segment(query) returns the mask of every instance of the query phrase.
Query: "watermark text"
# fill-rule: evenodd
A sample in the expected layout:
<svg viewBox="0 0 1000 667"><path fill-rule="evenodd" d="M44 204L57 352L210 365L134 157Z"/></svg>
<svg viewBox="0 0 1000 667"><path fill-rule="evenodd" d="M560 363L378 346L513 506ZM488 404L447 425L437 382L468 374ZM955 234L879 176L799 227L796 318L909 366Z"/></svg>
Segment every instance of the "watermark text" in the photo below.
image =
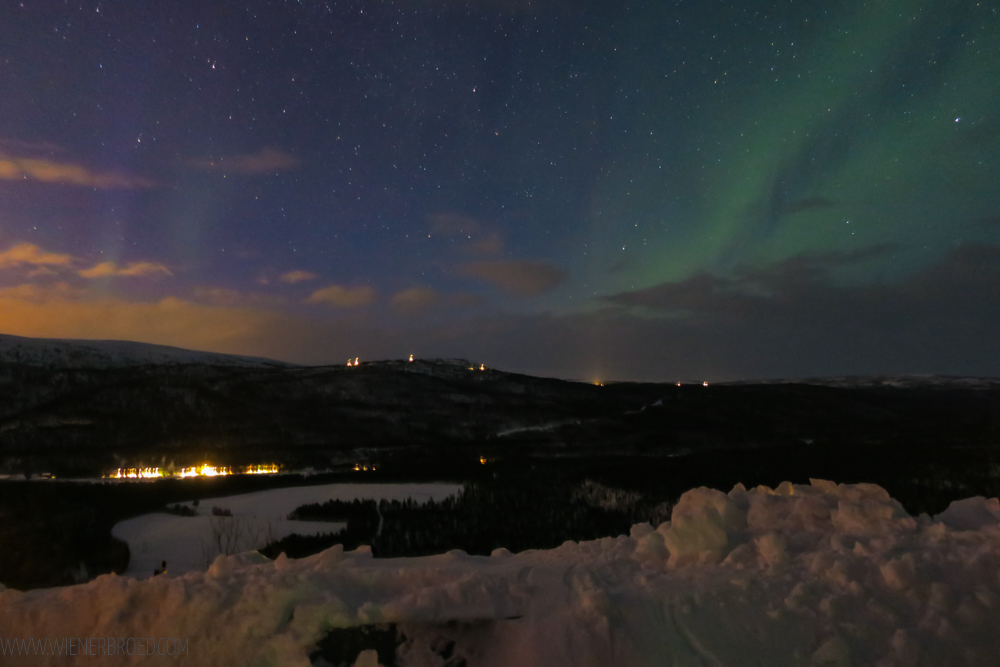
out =
<svg viewBox="0 0 1000 667"><path fill-rule="evenodd" d="M38 638L32 637L24 638L0 636L0 656L81 656L85 657L100 656L190 656L189 638L161 637L50 637Z"/></svg>

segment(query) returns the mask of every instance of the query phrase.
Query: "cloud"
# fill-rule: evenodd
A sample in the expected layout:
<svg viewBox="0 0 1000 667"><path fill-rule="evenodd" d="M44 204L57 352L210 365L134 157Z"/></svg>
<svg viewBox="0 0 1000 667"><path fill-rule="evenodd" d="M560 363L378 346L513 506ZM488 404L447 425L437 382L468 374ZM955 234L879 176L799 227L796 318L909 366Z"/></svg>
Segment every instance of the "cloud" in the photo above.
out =
<svg viewBox="0 0 1000 667"><path fill-rule="evenodd" d="M56 153L61 153L66 151L60 146L50 142L35 142L23 141L15 139L0 138L0 145L5 146L15 151L39 153L39 152Z"/></svg>
<svg viewBox="0 0 1000 667"><path fill-rule="evenodd" d="M628 270L630 271L634 271L641 267L642 263L640 259L637 255L631 253L627 254L622 253L611 265L608 269L608 273L616 273Z"/></svg>
<svg viewBox="0 0 1000 667"><path fill-rule="evenodd" d="M192 296L198 301L215 305L232 307L239 306L257 306L278 307L287 303L286 299L280 296L274 295L250 293L232 289L219 287L199 287L192 289Z"/></svg>
<svg viewBox="0 0 1000 667"><path fill-rule="evenodd" d="M125 267L119 267L112 260L100 263L89 269L81 270L76 273L82 277L90 279L106 277L136 277L156 275L162 275L173 276L172 272L163 264L151 262L134 262Z"/></svg>
<svg viewBox="0 0 1000 667"><path fill-rule="evenodd" d="M461 238L468 241L459 247L465 253L484 255L497 255L503 252L504 241L501 235L493 231L478 219L460 213L450 212L438 212L428 216L431 234Z"/></svg>
<svg viewBox="0 0 1000 667"><path fill-rule="evenodd" d="M706 272L696 274L682 281L664 283L644 289L628 291L605 297L605 301L621 305L641 307L666 312L730 312L749 303L787 299L802 291L830 285L829 279L835 272L855 266L868 260L881 258L902 248L894 244L879 244L858 250L803 253L764 267L740 267L729 276L721 276Z"/></svg>
<svg viewBox="0 0 1000 667"><path fill-rule="evenodd" d="M32 284L0 290L0 332L17 335L40 337L129 340L228 353L274 355L276 351L267 341L283 328L295 324L294 318L279 312L247 308L232 308L201 305L170 296L153 303L132 302L114 298L86 299L77 290L65 285L57 289L42 289Z"/></svg>
<svg viewBox="0 0 1000 667"><path fill-rule="evenodd" d="M79 299L84 295L84 291L65 282L59 282L48 285L38 285L29 283L0 289L0 303L7 301L17 301L35 303L45 303L55 300L65 301Z"/></svg>
<svg viewBox="0 0 1000 667"><path fill-rule="evenodd" d="M39 266L31 270L25 275L30 278L43 277L56 276L60 274L56 271L51 269L43 265L44 266Z"/></svg>
<svg viewBox="0 0 1000 667"><path fill-rule="evenodd" d="M190 167L206 171L220 171L245 174L260 174L292 169L300 165L300 160L287 152L272 148L263 148L258 153L215 158L200 158L187 161Z"/></svg>
<svg viewBox="0 0 1000 667"><path fill-rule="evenodd" d="M806 211L831 208L837 206L837 203L829 199L817 196L800 199L784 206L778 213L778 215L784 216Z"/></svg>
<svg viewBox="0 0 1000 667"><path fill-rule="evenodd" d="M317 274L308 271L300 270L294 270L278 276L280 281L287 284L295 284L301 282L314 280L318 278Z"/></svg>
<svg viewBox="0 0 1000 667"><path fill-rule="evenodd" d="M340 363L348 356L397 358L415 349L410 347L413 336L409 333L368 326L343 316L334 321L308 317L273 308L247 304L247 296L225 289L208 288L198 291L198 298L213 299L220 303L205 304L170 296L152 302L130 301L115 297L89 298L86 292L65 283L44 286L29 284L0 289L0 333L33 337L108 340L127 340L224 353L252 355L308 363ZM229 299L232 305L219 305Z"/></svg>
<svg viewBox="0 0 1000 667"><path fill-rule="evenodd" d="M660 346L646 358L662 358L654 365L690 373L712 371L715 377L748 378L862 374L924 373L992 375L1000 372L1000 246L969 245L960 247L910 275L892 282L849 283L843 279L857 263L893 251L893 246L879 246L855 253L806 253L769 266L741 269L728 277L703 273L680 281L613 295L605 301L624 308L601 315L604 330L612 328L612 323L632 322L637 330L659 330ZM631 345L636 333L621 339L623 346ZM667 351L672 347L684 351L683 356Z"/></svg>
<svg viewBox="0 0 1000 667"><path fill-rule="evenodd" d="M1000 377L1000 246L969 245L957 249L895 283L845 284L830 280L831 273L862 261L865 252L810 254L724 276L704 275L612 296L605 307L578 313L486 313L443 321L413 319L375 326L362 312L352 319L339 312L335 321L259 307L208 305L171 297L151 303L129 302L113 298L87 299L81 291L64 283L42 287L30 284L0 290L0 331L18 335L63 338L124 339L222 352L257 355L308 363L341 363L345 357L400 358L414 350L427 357L467 357L506 370L559 377L672 381L862 374L930 373ZM218 291L219 303L229 297Z"/></svg>
<svg viewBox="0 0 1000 667"><path fill-rule="evenodd" d="M99 172L90 170L77 164L58 162L44 159L28 158L0 154L0 179L11 181L35 180L45 182L91 187L99 189L134 189L155 187L155 181L113 172Z"/></svg>
<svg viewBox="0 0 1000 667"><path fill-rule="evenodd" d="M491 236L470 242L463 247L466 252L483 255L498 255L503 252L504 242L500 236L496 235Z"/></svg>
<svg viewBox="0 0 1000 667"><path fill-rule="evenodd" d="M449 235L458 234L471 234L478 233L484 230L484 226L481 222L474 218L460 213L450 212L439 212L427 216L431 226L430 228L432 233Z"/></svg>
<svg viewBox="0 0 1000 667"><path fill-rule="evenodd" d="M32 243L20 243L0 252L0 269L27 266L33 267L28 277L51 276L59 274L50 267L68 267L81 261L69 254L49 252ZM78 276L89 279L116 276L132 277L158 275L174 275L165 265L153 262L133 262L124 267L120 267L111 261L104 261L88 269L76 270Z"/></svg>
<svg viewBox="0 0 1000 667"><path fill-rule="evenodd" d="M566 273L561 269L544 261L530 260L475 261L458 267L459 274L480 279L489 283L505 292L522 297L534 296L554 288L566 279Z"/></svg>
<svg viewBox="0 0 1000 667"><path fill-rule="evenodd" d="M420 286L416 286L401 291L394 294L390 300L390 305L399 311L407 313L417 313L425 311L440 301L440 296L438 292L430 287Z"/></svg>
<svg viewBox="0 0 1000 667"><path fill-rule="evenodd" d="M468 308L484 304L484 299L477 295L465 293L443 294L432 288L424 286L416 286L399 291L391 297L390 304L397 312L407 315L423 315L433 311L439 311L447 309Z"/></svg>
<svg viewBox="0 0 1000 667"><path fill-rule="evenodd" d="M377 291L372 286L342 287L337 284L314 291L304 302L311 304L320 304L343 308L357 307L371 304L377 299Z"/></svg>
<svg viewBox="0 0 1000 667"><path fill-rule="evenodd" d="M28 243L22 243L13 246L4 251L0 252L0 268L15 267L26 265L37 267L56 266L67 266L73 262L73 257L68 254L46 252L36 245Z"/></svg>

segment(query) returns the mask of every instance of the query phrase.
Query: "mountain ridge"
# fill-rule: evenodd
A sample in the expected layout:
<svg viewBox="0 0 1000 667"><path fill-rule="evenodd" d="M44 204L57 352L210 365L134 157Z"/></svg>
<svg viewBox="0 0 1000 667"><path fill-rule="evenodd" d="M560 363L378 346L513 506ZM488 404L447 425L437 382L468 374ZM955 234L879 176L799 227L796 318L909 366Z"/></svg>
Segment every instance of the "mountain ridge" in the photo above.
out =
<svg viewBox="0 0 1000 667"><path fill-rule="evenodd" d="M778 447L881 447L908 451L914 448L994 448L1000 437L1000 384L989 380L919 378L908 383L885 376L862 385L838 386L801 380L749 383L591 383L510 373L461 359L402 359L321 366L298 366L265 360L156 348L123 346L118 341L84 351L74 366L57 363L74 348L69 341L6 338L8 356L0 355L0 472L57 471L62 476L162 460L188 465L209 461L220 466L268 462L297 467L325 467L336 461L380 459L398 452L449 459L524 456L686 455L697 452ZM169 363L148 362L169 352ZM20 342L21 358L8 352Z"/></svg>
<svg viewBox="0 0 1000 667"><path fill-rule="evenodd" d="M295 367L295 364L259 357L208 352L135 341L37 338L0 334L0 363L16 363L36 366L70 368L118 368L130 366L203 364L217 366L246 367Z"/></svg>

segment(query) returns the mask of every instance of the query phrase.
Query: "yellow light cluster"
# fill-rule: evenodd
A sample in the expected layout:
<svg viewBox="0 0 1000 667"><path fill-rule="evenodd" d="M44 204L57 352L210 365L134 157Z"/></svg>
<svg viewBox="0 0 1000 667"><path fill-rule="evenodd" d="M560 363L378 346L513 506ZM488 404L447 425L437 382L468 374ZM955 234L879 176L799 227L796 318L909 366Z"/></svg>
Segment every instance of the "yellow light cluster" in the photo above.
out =
<svg viewBox="0 0 1000 667"><path fill-rule="evenodd" d="M374 464L355 464L353 469L356 471L369 471L369 470L373 471L377 470Z"/></svg>
<svg viewBox="0 0 1000 667"><path fill-rule="evenodd" d="M228 467L221 467L205 465L187 468L181 468L179 475L180 477L209 476L227 475L232 473Z"/></svg>
<svg viewBox="0 0 1000 667"><path fill-rule="evenodd" d="M263 465L247 466L244 474L274 474L279 472L278 464L261 464Z"/></svg>
<svg viewBox="0 0 1000 667"><path fill-rule="evenodd" d="M164 474L159 468L151 467L144 467L140 468L119 468L115 474L108 476L117 479L138 479L162 477Z"/></svg>
<svg viewBox="0 0 1000 667"><path fill-rule="evenodd" d="M156 467L134 468L120 468L114 473L105 477L116 479L143 479L160 478L170 476L177 476L182 478L193 477L210 477L235 474L274 474L279 472L278 464L262 464L246 466L228 467L204 464L199 466L181 468L179 472L168 472Z"/></svg>

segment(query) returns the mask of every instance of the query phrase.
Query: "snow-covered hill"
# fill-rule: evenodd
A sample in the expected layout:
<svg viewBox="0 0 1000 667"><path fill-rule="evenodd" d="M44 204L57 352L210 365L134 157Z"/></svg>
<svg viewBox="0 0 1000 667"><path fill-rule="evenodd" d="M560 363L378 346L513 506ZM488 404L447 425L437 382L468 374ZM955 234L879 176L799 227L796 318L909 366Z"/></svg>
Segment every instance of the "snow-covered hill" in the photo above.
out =
<svg viewBox="0 0 1000 667"><path fill-rule="evenodd" d="M30 654L30 665L69 664L54 652L95 652L106 665L148 664L148 654L169 654L190 665L306 666L335 664L449 667L465 664L478 667L620 667L720 665L887 666L946 665L993 666L1000 651L1000 503L980 498L958 501L938 517L911 517L881 488L870 484L842 485L816 480L811 484L722 492L701 487L683 494L668 523L634 525L631 534L514 555L500 548L487 558L456 552L421 558L373 559L368 548L346 553L339 546L305 559L269 561L257 553L218 558L207 572L157 576L145 581L106 574L87 584L28 592L0 591L0 654ZM364 627L390 636L388 642L329 641L331 630Z"/></svg>
<svg viewBox="0 0 1000 667"><path fill-rule="evenodd" d="M199 364L213 366L244 367L288 367L292 364L262 358L195 351L174 347L127 341L30 338L0 334L0 363L13 363L54 368L118 368L131 366Z"/></svg>
<svg viewBox="0 0 1000 667"><path fill-rule="evenodd" d="M987 389L1000 387L1000 378L932 375L873 375L871 376L842 376L784 379L753 380L718 383L720 385L755 385L798 384L824 386L843 388L876 388L880 387L913 388Z"/></svg>

